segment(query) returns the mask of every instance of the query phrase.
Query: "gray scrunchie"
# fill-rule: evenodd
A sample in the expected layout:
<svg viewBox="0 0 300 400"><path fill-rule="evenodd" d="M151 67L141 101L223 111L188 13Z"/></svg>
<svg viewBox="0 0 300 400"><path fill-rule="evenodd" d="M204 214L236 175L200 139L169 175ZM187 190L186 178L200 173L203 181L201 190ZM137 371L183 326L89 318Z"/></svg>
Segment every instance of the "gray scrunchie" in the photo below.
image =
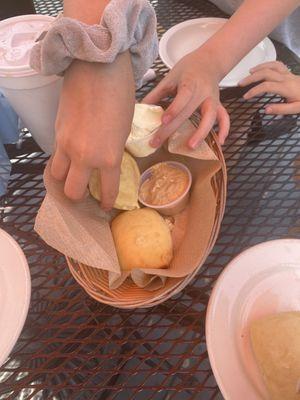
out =
<svg viewBox="0 0 300 400"><path fill-rule="evenodd" d="M112 0L106 7L99 25L89 25L73 19L61 16L56 19L40 41L32 48L30 63L31 67L43 75L60 75L68 68L74 59L84 60L89 62L112 63L119 54L129 49L131 56L136 86L140 87L144 75L153 63L158 54L158 42L156 28L156 20L155 11L147 0Z"/></svg>

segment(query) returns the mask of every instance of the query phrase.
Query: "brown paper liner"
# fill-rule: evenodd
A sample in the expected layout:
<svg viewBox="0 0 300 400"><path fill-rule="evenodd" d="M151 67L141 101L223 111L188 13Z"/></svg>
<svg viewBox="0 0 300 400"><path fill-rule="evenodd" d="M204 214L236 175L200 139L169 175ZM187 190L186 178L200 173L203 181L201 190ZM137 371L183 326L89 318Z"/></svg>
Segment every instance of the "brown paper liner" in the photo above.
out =
<svg viewBox="0 0 300 400"><path fill-rule="evenodd" d="M79 203L73 203L64 196L62 184L54 180L49 173L49 165L46 169L44 177L47 194L37 216L35 229L48 244L66 255L70 271L81 286L94 298L104 303L127 308L151 306L160 302L181 290L191 280L205 260L212 248L217 236L224 211L226 195L226 170L222 152L212 133L208 139L198 150L192 152L184 146L186 137L192 134L195 128L187 122L181 129L181 134L174 137L169 143L169 152L163 148L147 158L137 160L142 171L155 163L166 159L182 162L188 166L193 176L193 183L189 205L186 211L187 216L184 233L179 231L180 245L174 246L175 250L174 257L169 269L149 270L141 269L133 271L130 277L121 273L109 225L112 216L102 212L97 202L90 197Z"/></svg>

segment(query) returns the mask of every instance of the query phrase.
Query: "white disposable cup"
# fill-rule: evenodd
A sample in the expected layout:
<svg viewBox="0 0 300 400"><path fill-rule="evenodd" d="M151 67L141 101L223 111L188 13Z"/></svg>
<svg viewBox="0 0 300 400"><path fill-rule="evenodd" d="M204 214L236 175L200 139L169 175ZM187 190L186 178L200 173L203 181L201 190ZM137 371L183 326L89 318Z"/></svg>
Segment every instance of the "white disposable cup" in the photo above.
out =
<svg viewBox="0 0 300 400"><path fill-rule="evenodd" d="M29 65L29 55L23 65L2 65L0 59L0 89L6 97L27 128L28 128L36 142L46 153L51 154L53 149L55 132L55 123L59 99L62 83L62 78L57 76L43 76L34 71ZM10 26L17 26L22 22L33 24L37 21L40 26L43 21L45 30L53 22L54 18L49 16L39 15L23 15L4 20L0 22L0 34ZM0 37L0 51L1 49L1 35ZM33 39L32 47L36 41Z"/></svg>

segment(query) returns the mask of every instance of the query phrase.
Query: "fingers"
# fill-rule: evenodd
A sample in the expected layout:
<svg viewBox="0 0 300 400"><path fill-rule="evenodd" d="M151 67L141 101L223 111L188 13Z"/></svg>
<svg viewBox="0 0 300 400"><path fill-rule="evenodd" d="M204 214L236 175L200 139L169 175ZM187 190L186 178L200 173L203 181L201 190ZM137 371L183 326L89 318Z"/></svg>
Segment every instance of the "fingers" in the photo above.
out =
<svg viewBox="0 0 300 400"><path fill-rule="evenodd" d="M220 104L217 110L217 117L219 128L218 135L220 144L223 145L229 133L230 125L230 119L228 114L225 108L221 105Z"/></svg>
<svg viewBox="0 0 300 400"><path fill-rule="evenodd" d="M171 122L173 120L183 111L186 106L191 100L193 96L193 90L191 90L189 86L185 86L181 88L180 88L176 96L171 104L166 110L164 113L162 120L163 124L167 124Z"/></svg>
<svg viewBox="0 0 300 400"><path fill-rule="evenodd" d="M170 95L174 95L176 88L176 86L168 82L166 78L164 78L142 101L142 103L151 104L156 104L160 102L163 99Z"/></svg>
<svg viewBox="0 0 300 400"><path fill-rule="evenodd" d="M261 81L265 81L282 82L283 78L282 74L278 72L268 68L266 68L252 73L241 81L239 82L239 86L243 86L241 87L247 86L253 83Z"/></svg>
<svg viewBox="0 0 300 400"><path fill-rule="evenodd" d="M150 143L154 147L158 147L181 126L183 122L191 116L199 104L199 100L193 97L193 91L186 86L182 86L184 87L179 88L178 92L175 98L172 103L169 107L164 114L163 119L163 124L158 130L153 138Z"/></svg>
<svg viewBox="0 0 300 400"><path fill-rule="evenodd" d="M289 70L287 66L283 63L279 61L276 61L272 62L268 62L260 64L255 67L250 69L250 72L253 73L266 68L271 69L280 73L285 73L289 72Z"/></svg>
<svg viewBox="0 0 300 400"><path fill-rule="evenodd" d="M86 191L90 175L91 170L82 166L80 166L70 161L69 157L61 150L58 145L55 151L51 165L51 173L54 178L61 181L65 180L64 192L66 196L72 200L76 201L82 199L86 193Z"/></svg>
<svg viewBox="0 0 300 400"><path fill-rule="evenodd" d="M65 195L72 200L76 201L82 199L85 195L91 172L91 169L88 168L76 163L72 162L65 182L64 191Z"/></svg>
<svg viewBox="0 0 300 400"><path fill-rule="evenodd" d="M158 130L155 135L153 139L151 140L150 145L156 148L161 146L165 141L167 139L191 116L197 107L194 102L190 102L174 120L166 125L164 125L160 128Z"/></svg>
<svg viewBox="0 0 300 400"><path fill-rule="evenodd" d="M64 193L70 199L74 201L80 200L85 196L91 172L91 169L74 162L71 163L68 157L64 155L61 151L57 150L54 156L51 166L51 173L54 178L60 180L60 181L65 180ZM114 204L119 190L120 168L101 168L101 206L104 210L108 210L112 208Z"/></svg>
<svg viewBox="0 0 300 400"><path fill-rule="evenodd" d="M61 181L65 180L64 191L65 195L70 199L74 201L78 201L85 197L90 176L92 169L77 161L70 161L69 157L57 146L51 165L51 173L54 178ZM98 168L101 170L101 177L99 173L99 179L101 179L101 207L106 210L111 209L114 204L119 189L120 169L120 165L114 166L103 166Z"/></svg>
<svg viewBox="0 0 300 400"><path fill-rule="evenodd" d="M65 180L66 176L67 176L70 165L70 159L63 151L62 152L58 146L53 157L51 165L51 173L54 178L60 181Z"/></svg>
<svg viewBox="0 0 300 400"><path fill-rule="evenodd" d="M266 114L272 114L277 115L282 114L280 115L295 114L300 113L300 100L299 102L287 103L282 103L274 104L267 106L266 106L265 110Z"/></svg>
<svg viewBox="0 0 300 400"><path fill-rule="evenodd" d="M208 133L209 133L215 122L217 113L214 103L210 97L209 97L204 100L201 106L201 120L197 129L193 136L192 136L188 142L188 144L193 150L198 146L200 142L204 140Z"/></svg>
<svg viewBox="0 0 300 400"><path fill-rule="evenodd" d="M120 173L120 168L102 168L101 171L101 207L105 210L110 210L113 206L117 197L119 189Z"/></svg>
<svg viewBox="0 0 300 400"><path fill-rule="evenodd" d="M276 82L264 82L260 84L251 89L242 96L246 99L250 99L254 97L262 95L266 93L274 94L278 94L286 98L286 94L284 89L280 83Z"/></svg>

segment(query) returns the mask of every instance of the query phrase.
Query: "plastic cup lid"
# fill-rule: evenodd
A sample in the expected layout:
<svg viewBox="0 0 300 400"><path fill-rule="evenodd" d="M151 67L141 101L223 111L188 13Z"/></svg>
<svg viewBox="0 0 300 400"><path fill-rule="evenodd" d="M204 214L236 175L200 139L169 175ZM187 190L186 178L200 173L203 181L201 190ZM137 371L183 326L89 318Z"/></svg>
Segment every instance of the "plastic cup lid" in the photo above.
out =
<svg viewBox="0 0 300 400"><path fill-rule="evenodd" d="M31 15L24 15L10 18L0 21L0 76L5 77L18 77L31 75L35 75L37 73L29 66L30 52L36 41L43 31L47 30L49 26L55 18L50 16L40 15Z"/></svg>

